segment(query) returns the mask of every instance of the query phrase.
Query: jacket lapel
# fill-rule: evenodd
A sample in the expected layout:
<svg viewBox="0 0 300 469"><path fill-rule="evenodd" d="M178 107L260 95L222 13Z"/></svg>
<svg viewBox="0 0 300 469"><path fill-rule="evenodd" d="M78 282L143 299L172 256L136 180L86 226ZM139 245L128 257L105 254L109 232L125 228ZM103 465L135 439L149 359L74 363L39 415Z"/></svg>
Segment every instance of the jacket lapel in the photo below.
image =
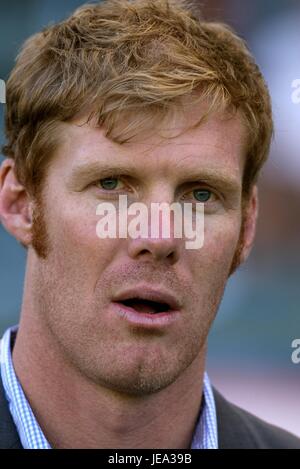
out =
<svg viewBox="0 0 300 469"><path fill-rule="evenodd" d="M216 406L218 433L218 437L219 449L241 449L258 448L257 444L251 432L249 431L247 423L243 414L238 407L228 402L214 387L213 390Z"/></svg>

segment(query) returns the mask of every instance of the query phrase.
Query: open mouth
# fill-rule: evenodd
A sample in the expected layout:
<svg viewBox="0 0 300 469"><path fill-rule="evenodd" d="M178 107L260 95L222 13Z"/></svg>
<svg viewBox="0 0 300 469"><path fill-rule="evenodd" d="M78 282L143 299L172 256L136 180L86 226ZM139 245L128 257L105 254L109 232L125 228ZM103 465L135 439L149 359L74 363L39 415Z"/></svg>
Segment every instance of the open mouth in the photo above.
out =
<svg viewBox="0 0 300 469"><path fill-rule="evenodd" d="M139 313L154 314L163 313L171 311L171 306L167 303L158 302L140 298L131 298L118 302L120 303L135 310L135 311Z"/></svg>

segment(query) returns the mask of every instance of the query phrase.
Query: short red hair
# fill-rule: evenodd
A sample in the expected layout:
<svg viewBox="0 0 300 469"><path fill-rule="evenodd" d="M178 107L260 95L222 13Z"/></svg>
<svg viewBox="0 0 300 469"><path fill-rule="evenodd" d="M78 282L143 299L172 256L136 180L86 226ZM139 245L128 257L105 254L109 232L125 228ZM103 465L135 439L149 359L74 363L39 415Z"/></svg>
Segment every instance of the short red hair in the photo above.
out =
<svg viewBox="0 0 300 469"><path fill-rule="evenodd" d="M71 119L84 109L89 109L90 113L105 130L107 136L120 143L127 141L144 126L150 124L157 115L162 117L193 93L210 100L211 110L228 109L241 111L248 129L248 152L244 176L244 193L249 193L268 154L273 130L272 113L268 89L259 69L244 43L228 26L199 19L193 12L180 1L156 0L109 0L98 4L84 5L65 21L48 27L25 42L7 84L7 98L5 127L7 142L3 149L5 155L14 159L18 179L33 194L42 181L46 167L60 140L59 123ZM128 111L131 115L127 126L119 126Z"/></svg>

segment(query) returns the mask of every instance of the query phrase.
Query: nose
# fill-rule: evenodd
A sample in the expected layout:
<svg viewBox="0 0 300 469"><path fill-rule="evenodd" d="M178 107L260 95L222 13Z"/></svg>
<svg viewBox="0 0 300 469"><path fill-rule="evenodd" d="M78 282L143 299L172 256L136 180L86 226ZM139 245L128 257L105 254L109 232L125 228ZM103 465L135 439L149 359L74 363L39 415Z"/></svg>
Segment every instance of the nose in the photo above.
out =
<svg viewBox="0 0 300 469"><path fill-rule="evenodd" d="M180 248L179 244L178 239L172 238L154 238L148 237L146 238L142 238L130 239L128 247L128 253L131 258L136 259L152 259L156 261L166 261L172 264L176 263L179 258L179 252Z"/></svg>
<svg viewBox="0 0 300 469"><path fill-rule="evenodd" d="M167 224L169 229L164 233L163 224L167 221L163 219L162 213L159 214L159 224L153 220L153 225L151 226L152 215L149 216L149 219L144 219L145 223L148 221L148 236L145 236L145 233L141 236L130 238L128 240L128 255L134 259L151 259L157 261L166 261L171 264L176 263L179 259L182 248L182 239L179 237L175 237L174 222L174 218L169 213L168 218L169 220ZM156 230L153 231L153 226L156 226Z"/></svg>

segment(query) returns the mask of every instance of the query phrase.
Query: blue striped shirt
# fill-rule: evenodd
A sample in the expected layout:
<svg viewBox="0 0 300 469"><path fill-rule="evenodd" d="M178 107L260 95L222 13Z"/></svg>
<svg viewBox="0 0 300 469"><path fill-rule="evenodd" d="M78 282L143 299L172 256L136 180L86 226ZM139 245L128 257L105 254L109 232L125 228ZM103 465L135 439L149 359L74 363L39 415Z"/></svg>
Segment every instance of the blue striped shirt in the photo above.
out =
<svg viewBox="0 0 300 469"><path fill-rule="evenodd" d="M9 404L9 408L20 438L21 443L24 449L52 449L41 429L26 398L20 383L15 373L11 353L12 334L17 333L18 326L7 329L1 341L0 361L1 363L1 376L6 397ZM214 398L210 382L207 373L205 373L203 384L203 397L201 411L195 429L191 445L191 449L218 449L217 425L216 412Z"/></svg>

